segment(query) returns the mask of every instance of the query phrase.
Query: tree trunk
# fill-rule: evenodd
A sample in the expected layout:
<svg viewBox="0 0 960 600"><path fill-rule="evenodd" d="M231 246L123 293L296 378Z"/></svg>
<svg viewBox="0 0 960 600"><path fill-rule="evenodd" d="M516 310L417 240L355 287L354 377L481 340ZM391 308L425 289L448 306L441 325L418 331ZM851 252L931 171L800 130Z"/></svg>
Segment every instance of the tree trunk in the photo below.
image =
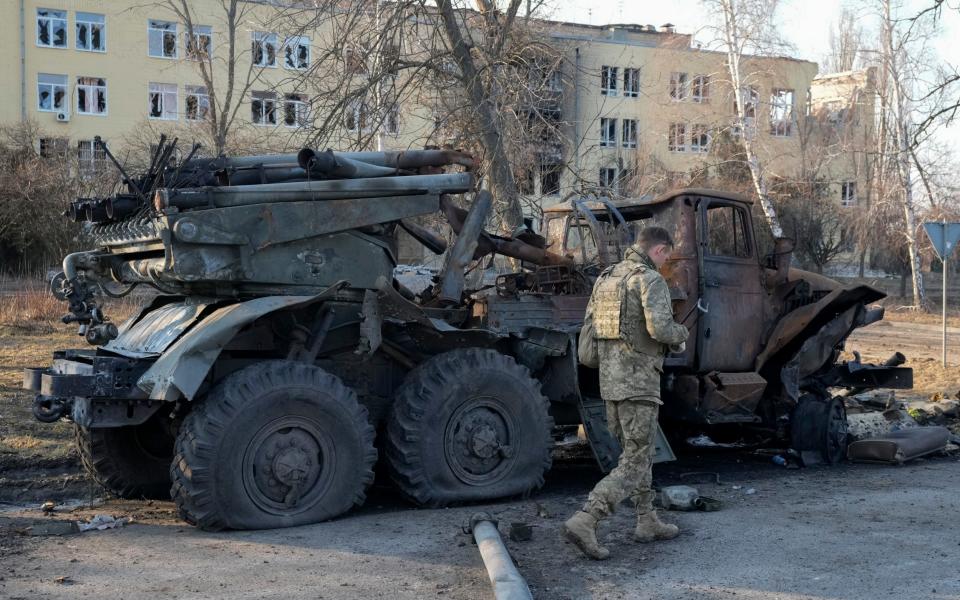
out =
<svg viewBox="0 0 960 600"><path fill-rule="evenodd" d="M497 206L497 211L501 219L501 230L510 236L523 224L523 216L516 185L503 138L494 99L485 86L474 62L469 46L465 40L450 0L438 0L437 4L446 34L451 46L451 53L462 73L464 85L472 106L476 109L481 132L481 140L485 150L484 158L489 176L489 188Z"/></svg>
<svg viewBox="0 0 960 600"><path fill-rule="evenodd" d="M762 211L767 220L774 239L783 238L783 230L774 206L770 200L766 181L760 161L754 150L746 122L745 105L741 88L742 84L740 68L740 51L741 41L738 29L738 17L733 0L720 0L724 19L724 32L727 55L727 64L733 89L737 111L737 119L754 190L757 194Z"/></svg>

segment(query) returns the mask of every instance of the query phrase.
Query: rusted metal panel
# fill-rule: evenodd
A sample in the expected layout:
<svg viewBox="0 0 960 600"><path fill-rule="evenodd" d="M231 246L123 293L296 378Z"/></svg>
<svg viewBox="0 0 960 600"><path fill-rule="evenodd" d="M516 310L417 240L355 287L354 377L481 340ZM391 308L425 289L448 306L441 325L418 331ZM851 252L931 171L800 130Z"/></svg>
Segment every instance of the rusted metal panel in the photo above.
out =
<svg viewBox="0 0 960 600"><path fill-rule="evenodd" d="M727 373L713 372L703 377L704 387L703 398L701 402L700 409L705 415L708 421L718 421L729 422L731 417L737 417L741 420L749 422L759 420L755 413L768 382L757 373L748 372L742 373Z"/></svg>

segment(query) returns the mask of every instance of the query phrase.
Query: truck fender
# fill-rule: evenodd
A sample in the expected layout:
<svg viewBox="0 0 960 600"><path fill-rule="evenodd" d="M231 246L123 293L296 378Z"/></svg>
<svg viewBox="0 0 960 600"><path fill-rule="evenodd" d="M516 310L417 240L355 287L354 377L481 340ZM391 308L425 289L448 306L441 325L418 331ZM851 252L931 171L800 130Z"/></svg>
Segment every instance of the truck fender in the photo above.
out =
<svg viewBox="0 0 960 600"><path fill-rule="evenodd" d="M264 316L277 311L297 308L329 298L347 285L342 280L316 295L280 296L268 296L229 305L215 311L192 328L165 351L137 382L137 386L155 400L174 401L183 398L192 401L204 380L226 344L230 342L243 327Z"/></svg>

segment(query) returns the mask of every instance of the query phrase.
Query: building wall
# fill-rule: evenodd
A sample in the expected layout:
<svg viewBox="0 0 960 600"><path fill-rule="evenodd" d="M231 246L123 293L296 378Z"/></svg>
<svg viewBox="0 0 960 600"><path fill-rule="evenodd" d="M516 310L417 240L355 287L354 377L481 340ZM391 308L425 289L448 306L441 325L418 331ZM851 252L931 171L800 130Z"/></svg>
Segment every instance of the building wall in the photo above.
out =
<svg viewBox="0 0 960 600"><path fill-rule="evenodd" d="M181 133L205 125L185 120L186 85L203 86L197 63L185 58L185 24L159 2L131 3L119 0L14 0L1 25L0 50L9 59L0 62L0 69L8 83L0 93L0 124L17 124L23 113L49 136L69 138L70 148L99 134L116 149L139 131ZM701 125L714 134L728 130L734 119L734 104L724 54L691 48L691 37L674 31L635 26L596 26L543 22L541 28L545 37L565 54L562 101L564 123L561 159L565 168L558 193L546 195L538 182L529 200L545 208L571 193L597 189L601 167L614 169L618 176L623 170L655 167L664 173L663 188L712 160L707 152L690 152L691 125ZM789 178L799 170L800 144L797 125L807 113L808 90L813 90L814 104L850 97L847 83L815 79L817 65L794 59L747 57L742 65L746 84L758 91L754 144L769 176ZM400 132L383 138L387 149L418 148L431 139L434 125L431 109L410 103L401 107ZM244 52L237 69L244 74L250 66L249 47L253 31L276 31L280 45L295 24L277 25L277 8L267 3L244 3L248 14L236 38ZM254 140L269 140L271 147L295 148L309 138L310 128L252 125L250 94L246 93L237 116ZM37 81L40 73L67 75L69 122L58 122L56 113L37 110ZM190 1L194 24L212 26L217 82L225 81L221 50L225 41L221 3L216 0ZM67 13L67 48L48 48L37 45L37 9L56 9ZM76 80L83 75L105 79L107 87L107 112L104 116L78 114ZM106 49L103 53L77 50L76 22L78 11L105 15ZM148 20L177 21L177 59L148 56ZM284 69L281 50L274 68L254 69L257 79L251 90L276 90L281 94L297 91L299 71ZM175 84L177 91L177 120L148 119L148 91L151 83ZM771 92L775 89L793 90L793 125L789 136L770 135ZM601 94L601 67L618 68L618 94ZM617 119L615 147L600 147L600 119ZM625 68L639 69L640 81L637 97L626 97L623 92L623 73ZM672 123L686 125L684 151L671 151L667 144ZM710 77L708 101L692 101L692 80L697 75ZM623 119L637 120L637 148L624 148L622 142ZM671 76L674 72L688 74L685 99L670 98ZM857 164L839 159L831 168L831 181L841 182ZM315 53L329 32L308 32ZM22 98L19 56L24 52L26 81ZM526 167L538 173L540 164L531 164ZM21 36L21 5L25 36ZM831 97L826 89L836 87Z"/></svg>

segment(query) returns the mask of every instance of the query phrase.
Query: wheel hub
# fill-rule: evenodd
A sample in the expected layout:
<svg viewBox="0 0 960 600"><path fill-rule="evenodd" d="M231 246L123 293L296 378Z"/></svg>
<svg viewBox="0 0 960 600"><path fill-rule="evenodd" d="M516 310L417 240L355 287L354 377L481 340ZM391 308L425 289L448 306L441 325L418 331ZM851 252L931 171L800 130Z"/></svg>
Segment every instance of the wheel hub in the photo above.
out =
<svg viewBox="0 0 960 600"><path fill-rule="evenodd" d="M253 439L248 447L248 455L252 450L251 472L245 472L248 490L258 503L275 511L284 511L296 508L303 497L313 494L322 486L324 447L306 423L298 423L296 418L287 418L266 427Z"/></svg>
<svg viewBox="0 0 960 600"><path fill-rule="evenodd" d="M488 484L501 477L509 465L512 454L510 443L514 436L515 426L509 416L509 412L499 405L499 401L494 398L474 398L466 401L450 418L445 437L445 447L447 462L458 478L467 483L476 484Z"/></svg>

